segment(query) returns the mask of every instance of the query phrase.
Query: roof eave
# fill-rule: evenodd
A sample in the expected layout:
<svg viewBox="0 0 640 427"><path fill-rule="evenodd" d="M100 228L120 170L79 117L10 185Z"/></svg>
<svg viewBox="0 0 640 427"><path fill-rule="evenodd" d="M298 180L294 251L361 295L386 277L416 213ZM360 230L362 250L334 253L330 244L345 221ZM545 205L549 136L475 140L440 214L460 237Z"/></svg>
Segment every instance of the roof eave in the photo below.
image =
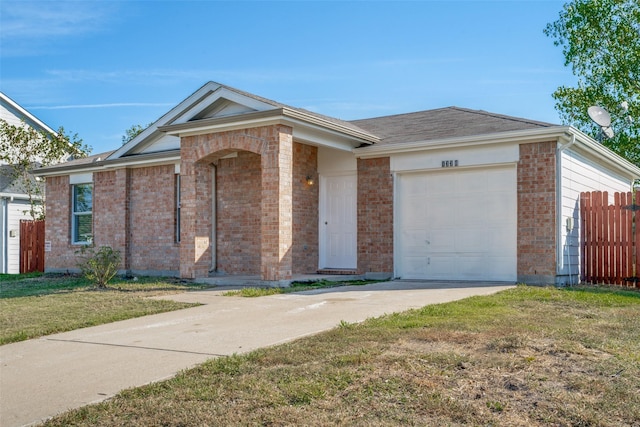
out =
<svg viewBox="0 0 640 427"><path fill-rule="evenodd" d="M354 154L359 158L372 158L387 155L417 151L434 150L455 147L461 147L490 144L496 144L514 142L541 142L556 139L566 135L570 128L561 126L553 126L544 128L510 131L460 137L441 138L430 140L423 140L411 142L379 145L354 149Z"/></svg>
<svg viewBox="0 0 640 427"><path fill-rule="evenodd" d="M383 145L359 148L352 150L357 158L376 158L395 154L429 150L433 150L495 144L520 143L530 143L552 141L562 142L564 147L569 147L568 143L575 137L575 142L584 150L593 154L613 168L631 179L640 179L640 168L596 141L592 138L574 127L568 126L551 126L542 128L494 133L483 135L449 138Z"/></svg>
<svg viewBox="0 0 640 427"><path fill-rule="evenodd" d="M171 150L169 151L157 152L146 154L133 155L114 159L97 160L90 163L85 163L74 165L57 165L53 167L38 169L32 171L33 175L42 177L66 175L73 173L82 173L97 172L121 168L141 167L175 163L180 162L180 150Z"/></svg>
<svg viewBox="0 0 640 427"><path fill-rule="evenodd" d="M379 141L378 137L322 118L293 109L283 107L267 110L222 117L205 119L172 125L160 126L158 130L174 136L190 136L213 132L217 132L275 124L286 124L294 127L302 127L306 126L324 130L328 132L341 135L353 141L354 144L372 144Z"/></svg>

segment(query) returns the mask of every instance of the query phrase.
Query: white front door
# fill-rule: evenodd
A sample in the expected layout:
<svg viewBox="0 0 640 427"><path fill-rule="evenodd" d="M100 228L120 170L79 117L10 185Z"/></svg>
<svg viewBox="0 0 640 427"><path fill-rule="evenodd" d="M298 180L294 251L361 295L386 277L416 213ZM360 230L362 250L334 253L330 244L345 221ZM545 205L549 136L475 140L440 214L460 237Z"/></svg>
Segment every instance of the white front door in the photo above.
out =
<svg viewBox="0 0 640 427"><path fill-rule="evenodd" d="M319 237L320 249L319 264L320 269L355 269L357 265L357 179L356 175L344 175L342 176L326 176L320 178L321 207L320 212Z"/></svg>

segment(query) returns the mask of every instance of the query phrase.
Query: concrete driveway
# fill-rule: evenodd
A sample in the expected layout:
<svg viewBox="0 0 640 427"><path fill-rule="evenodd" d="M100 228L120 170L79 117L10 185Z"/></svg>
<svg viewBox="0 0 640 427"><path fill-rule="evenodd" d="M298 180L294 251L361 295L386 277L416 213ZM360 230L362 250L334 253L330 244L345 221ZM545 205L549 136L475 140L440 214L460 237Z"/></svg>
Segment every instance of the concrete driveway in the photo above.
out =
<svg viewBox="0 0 640 427"><path fill-rule="evenodd" d="M22 342L0 346L0 426L4 427L34 424L67 410L107 399L121 390L168 378L180 371L215 357L247 352L262 347L274 345L333 328L342 321L359 322L368 318L477 295L487 295L513 286L502 283L449 283L395 281L362 286L349 286L322 290L255 298L223 297L220 290L206 290L172 295L165 298L205 304L198 307L107 324Z"/></svg>

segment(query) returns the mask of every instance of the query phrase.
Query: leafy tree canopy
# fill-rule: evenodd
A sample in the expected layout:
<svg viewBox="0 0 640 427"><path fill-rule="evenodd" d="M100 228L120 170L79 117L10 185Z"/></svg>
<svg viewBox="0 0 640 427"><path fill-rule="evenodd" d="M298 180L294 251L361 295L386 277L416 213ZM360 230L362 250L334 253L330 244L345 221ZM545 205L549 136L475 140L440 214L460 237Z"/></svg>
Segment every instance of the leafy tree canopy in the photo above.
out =
<svg viewBox="0 0 640 427"><path fill-rule="evenodd" d="M3 169L9 174L9 178L16 181L29 197L30 205L29 213L33 219L44 219L44 206L42 198L42 186L31 176L30 171L35 168L55 164L64 161L70 156L77 158L85 157L88 153L89 149L77 135L69 136L65 133L64 128L60 127L56 133L52 134L43 131L39 131L23 122L19 125L13 125L4 120L0 119L0 163L7 163L13 167Z"/></svg>
<svg viewBox="0 0 640 427"><path fill-rule="evenodd" d="M125 131L125 135L122 136L122 145L124 145L133 139L151 125L153 123L149 123L148 125L144 127L138 124L137 125L133 125L128 129Z"/></svg>
<svg viewBox="0 0 640 427"><path fill-rule="evenodd" d="M578 77L578 87L559 87L553 94L559 112L564 123L569 123L598 139L600 129L592 123L587 113L588 106L596 105L605 108L611 115L613 129L616 135L611 139L604 139L603 144L640 167L640 2L636 0L574 0L564 5L558 20L545 26L544 33L554 39L554 45L562 47L566 66L571 66L574 74ZM623 101L628 107L628 111L621 107Z"/></svg>

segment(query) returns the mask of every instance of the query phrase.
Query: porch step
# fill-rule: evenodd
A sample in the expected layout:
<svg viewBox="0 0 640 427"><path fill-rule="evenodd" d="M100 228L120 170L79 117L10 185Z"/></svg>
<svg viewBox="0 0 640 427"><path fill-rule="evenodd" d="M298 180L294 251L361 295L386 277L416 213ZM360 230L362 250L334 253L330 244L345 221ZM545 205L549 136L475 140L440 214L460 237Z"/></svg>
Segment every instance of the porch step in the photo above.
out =
<svg viewBox="0 0 640 427"><path fill-rule="evenodd" d="M318 274L327 275L356 275L358 274L356 270L354 269L321 269L317 271Z"/></svg>

